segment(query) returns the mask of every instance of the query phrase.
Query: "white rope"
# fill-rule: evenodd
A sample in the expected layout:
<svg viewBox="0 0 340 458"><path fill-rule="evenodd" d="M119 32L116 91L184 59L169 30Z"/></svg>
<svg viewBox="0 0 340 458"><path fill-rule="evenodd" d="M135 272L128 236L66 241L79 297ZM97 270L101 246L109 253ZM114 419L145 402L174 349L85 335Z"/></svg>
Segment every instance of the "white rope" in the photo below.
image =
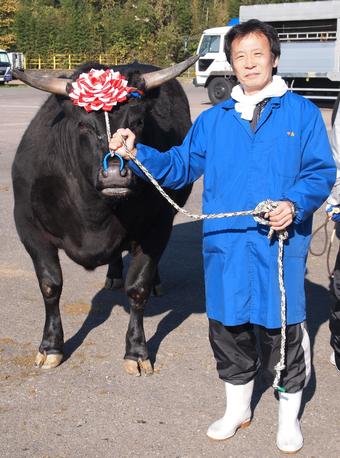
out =
<svg viewBox="0 0 340 458"><path fill-rule="evenodd" d="M278 266L278 270L279 286L281 294L281 303L280 307L281 313L281 331L280 354L280 359L278 364L274 368L276 372L276 375L272 386L279 391L285 391L283 387L279 386L281 376L281 372L285 369L285 359L286 337L286 294L284 285L283 270L283 252L284 240L288 238L288 234L287 231L280 231L284 233L280 234L279 235Z"/></svg>
<svg viewBox="0 0 340 458"><path fill-rule="evenodd" d="M143 172L164 198L178 211L190 218L197 220L223 218L237 216L253 216L255 220L261 224L269 225L269 221L264 218L264 214L272 211L278 206L279 202L268 200L259 203L254 210L232 212L213 214L197 214L191 213L178 205L161 187L157 181L136 157L132 155L123 136L120 135L123 146L128 156ZM285 391L284 387L278 386L281 378L281 373L285 368L286 329L286 294L284 285L283 270L283 252L284 242L288 237L287 230L274 231L271 227L267 237L270 239L276 234L279 243L278 256L278 277L281 296L281 303L280 307L281 313L281 334L280 357L278 364L274 367L276 374L272 387L280 391ZM108 139L110 142L111 136L109 119L106 111L105 116ZM114 150L110 154L115 155Z"/></svg>
<svg viewBox="0 0 340 458"><path fill-rule="evenodd" d="M105 110L104 114L106 126L106 130L108 139L108 143L110 142L111 136L111 132L109 118L107 110L106 112ZM112 156L113 154L114 156L114 151L110 150Z"/></svg>

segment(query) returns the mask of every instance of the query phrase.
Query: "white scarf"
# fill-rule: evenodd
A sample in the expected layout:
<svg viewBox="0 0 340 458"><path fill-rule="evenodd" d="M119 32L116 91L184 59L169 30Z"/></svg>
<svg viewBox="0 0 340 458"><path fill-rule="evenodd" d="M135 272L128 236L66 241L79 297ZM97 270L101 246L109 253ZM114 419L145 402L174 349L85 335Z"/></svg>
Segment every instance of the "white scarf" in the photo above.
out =
<svg viewBox="0 0 340 458"><path fill-rule="evenodd" d="M253 95L246 95L243 90L241 85L234 86L231 93L231 97L236 100L235 109L236 111L241 113L241 118L251 121L253 117L254 110L257 104L267 98L275 97L279 97L283 95L287 92L288 88L285 82L280 76L274 75L271 83L270 83L257 93Z"/></svg>

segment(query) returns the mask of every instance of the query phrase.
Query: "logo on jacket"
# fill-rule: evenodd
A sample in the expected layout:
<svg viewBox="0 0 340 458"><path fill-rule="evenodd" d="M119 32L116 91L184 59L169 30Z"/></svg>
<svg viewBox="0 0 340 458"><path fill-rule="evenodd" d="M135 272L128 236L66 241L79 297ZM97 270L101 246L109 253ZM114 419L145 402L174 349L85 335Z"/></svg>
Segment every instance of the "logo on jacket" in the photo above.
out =
<svg viewBox="0 0 340 458"><path fill-rule="evenodd" d="M295 135L294 131L288 131L287 134L288 136L292 137L296 136Z"/></svg>

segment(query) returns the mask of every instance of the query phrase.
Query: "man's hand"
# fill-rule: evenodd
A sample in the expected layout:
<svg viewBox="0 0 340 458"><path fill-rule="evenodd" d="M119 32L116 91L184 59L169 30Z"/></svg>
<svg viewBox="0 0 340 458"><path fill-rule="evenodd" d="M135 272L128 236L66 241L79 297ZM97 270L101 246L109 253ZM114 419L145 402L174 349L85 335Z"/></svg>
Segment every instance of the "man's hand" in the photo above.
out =
<svg viewBox="0 0 340 458"><path fill-rule="evenodd" d="M282 230L288 227L293 221L294 216L295 212L293 203L289 201L281 201L276 208L272 211L266 214L265 217L269 219L269 225L276 231Z"/></svg>
<svg viewBox="0 0 340 458"><path fill-rule="evenodd" d="M109 149L112 150L124 158L124 159L129 160L130 158L126 151L122 141L122 137L123 137L130 152L134 156L136 155L137 151L135 147L135 140L136 136L130 129L126 128L127 129L120 128L113 134L109 143Z"/></svg>
<svg viewBox="0 0 340 458"><path fill-rule="evenodd" d="M338 205L332 205L328 204L326 207L326 211L328 218L335 222L339 222L340 220L340 206Z"/></svg>

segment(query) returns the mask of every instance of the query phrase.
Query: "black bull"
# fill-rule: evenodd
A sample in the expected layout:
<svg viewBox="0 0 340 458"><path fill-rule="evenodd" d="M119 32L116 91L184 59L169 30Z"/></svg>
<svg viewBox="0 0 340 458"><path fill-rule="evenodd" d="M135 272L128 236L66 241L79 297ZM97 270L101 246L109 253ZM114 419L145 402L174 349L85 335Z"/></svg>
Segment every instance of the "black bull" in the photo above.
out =
<svg viewBox="0 0 340 458"><path fill-rule="evenodd" d="M176 212L151 185L133 175L126 165L120 173L116 160L110 158L108 172L103 171L102 162L108 146L104 115L101 111L88 113L82 108L74 106L69 98L58 89L45 103L31 122L20 143L13 164L12 173L15 201L14 213L17 230L21 240L32 259L45 305L46 316L42 339L35 363L37 367L50 368L55 367L62 361L64 340L59 305L63 282L58 250L62 248L72 260L90 270L108 263L107 285L119 281L122 275L121 251L128 250L132 258L126 275L125 288L130 306L130 319L126 336L125 371L136 375L152 373L143 327L144 308L157 277L157 265L168 241ZM161 81L148 90L143 77L144 73L153 74L155 67L136 64L113 67L127 77L129 85L145 90L145 97L118 104L109 114L111 133L122 127L128 127L135 132L139 141L164 151L181 142L191 125L188 102L183 90L177 80ZM179 205L184 205L192 187L188 187L177 191L168 191ZM74 79L95 65L83 67L73 75ZM96 64L94 68L105 68ZM38 89L49 90L37 85Z"/></svg>

